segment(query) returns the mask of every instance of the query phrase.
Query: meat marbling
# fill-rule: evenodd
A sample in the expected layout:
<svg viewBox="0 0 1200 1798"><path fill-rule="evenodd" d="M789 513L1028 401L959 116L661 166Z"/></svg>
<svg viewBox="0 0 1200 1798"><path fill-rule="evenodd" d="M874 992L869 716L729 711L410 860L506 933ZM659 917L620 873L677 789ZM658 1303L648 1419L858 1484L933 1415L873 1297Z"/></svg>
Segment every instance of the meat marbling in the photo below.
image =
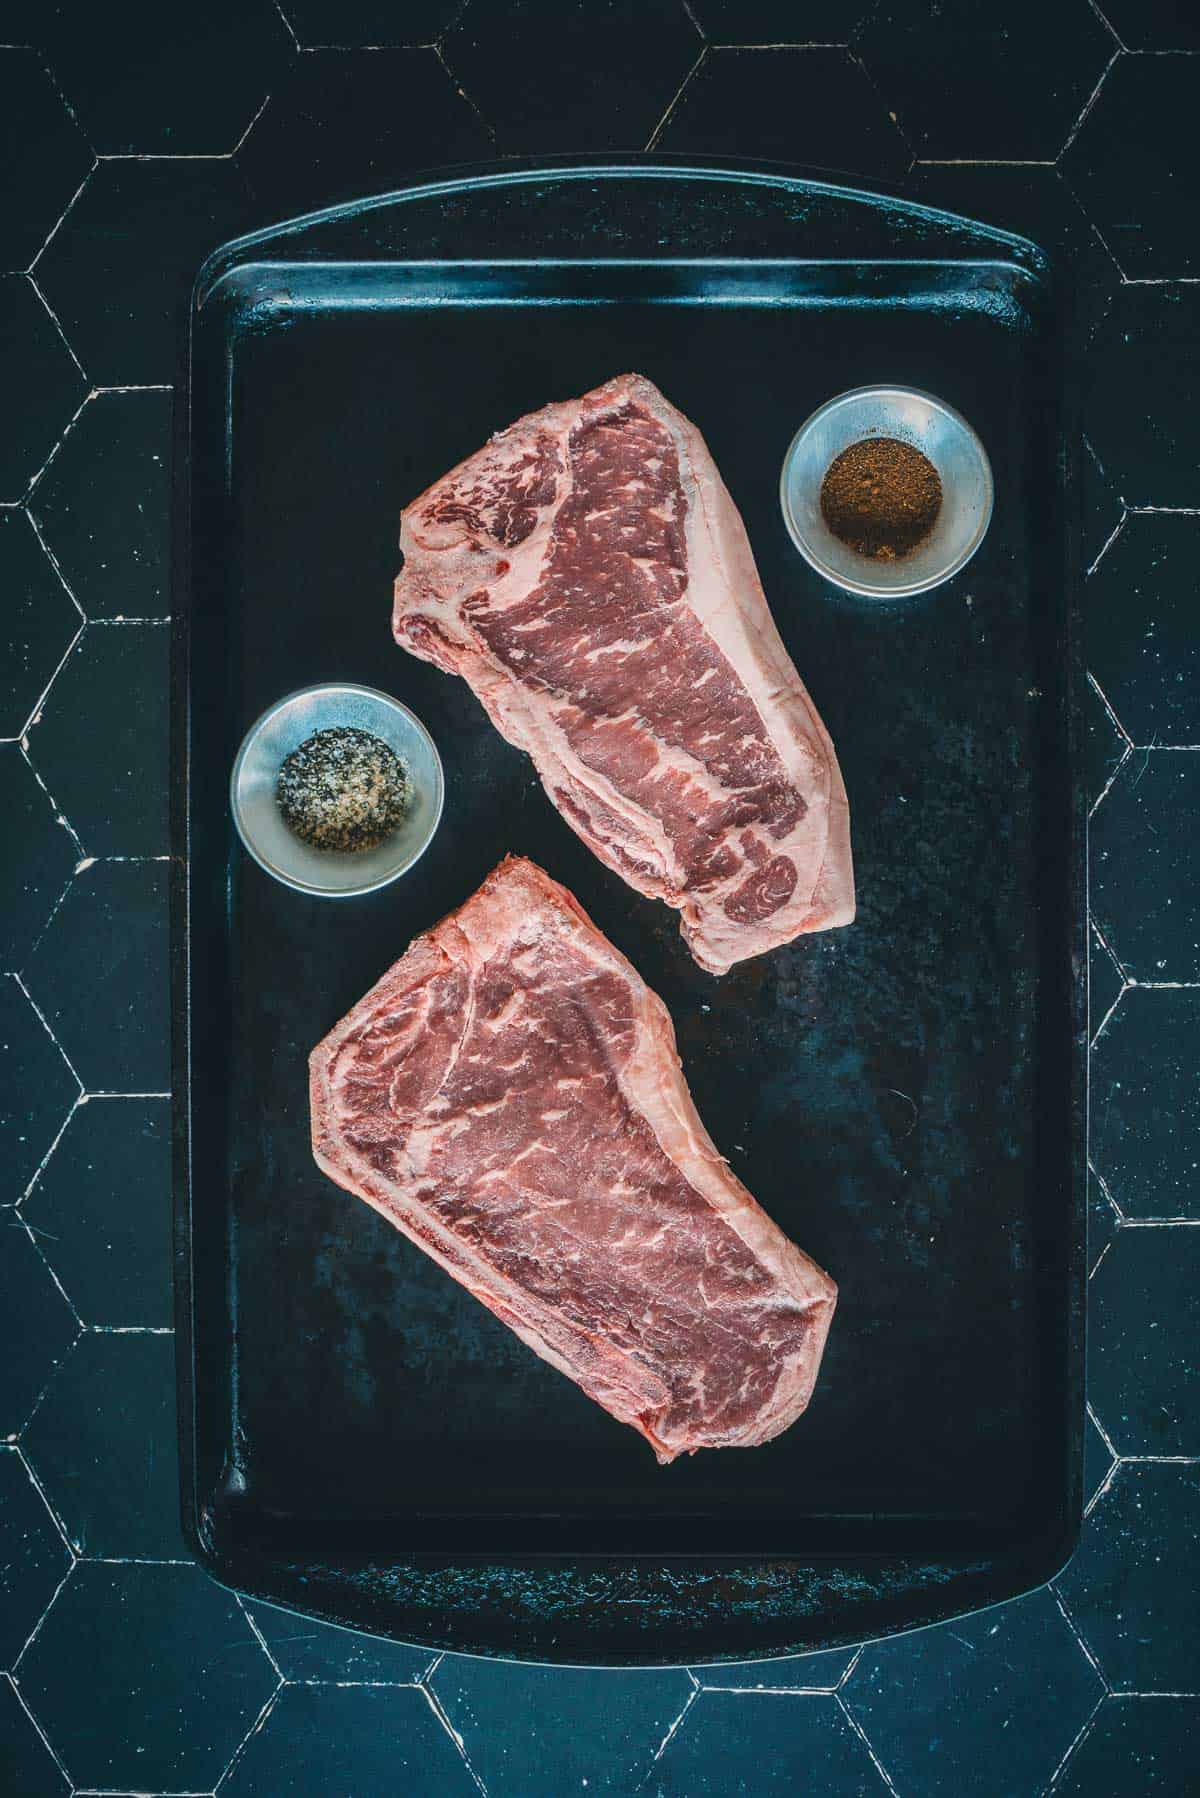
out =
<svg viewBox="0 0 1200 1798"><path fill-rule="evenodd" d="M552 802L597 855L639 891L677 907L694 959L714 973L806 932L847 924L855 914L848 805L832 742L779 637L767 606L743 522L698 431L642 376L631 374L522 418L427 490L403 512L400 542L405 561L394 588L393 632L400 645L467 680L503 736L530 754Z"/></svg>
<svg viewBox="0 0 1200 1798"><path fill-rule="evenodd" d="M565 889L527 860L508 857L460 909L419 938L311 1054L312 1133L316 1161L331 1178L372 1205L549 1362L619 1420L641 1431L662 1463L703 1447L753 1446L780 1434L805 1409L812 1391L836 1298L835 1284L780 1232L722 1160L699 1119L684 1080L667 1009Z"/></svg>

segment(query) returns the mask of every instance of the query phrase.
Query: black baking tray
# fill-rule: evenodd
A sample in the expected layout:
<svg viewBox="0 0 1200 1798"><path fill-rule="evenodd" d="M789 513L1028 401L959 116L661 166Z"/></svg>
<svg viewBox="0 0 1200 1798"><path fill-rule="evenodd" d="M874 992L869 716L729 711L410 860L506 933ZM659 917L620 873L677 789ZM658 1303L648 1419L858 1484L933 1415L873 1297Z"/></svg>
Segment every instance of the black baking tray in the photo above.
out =
<svg viewBox="0 0 1200 1798"><path fill-rule="evenodd" d="M230 1586L340 1622L439 1647L571 1662L662 1663L780 1654L915 1626L1019 1592L1050 1576L1070 1553L1080 1517L1085 1014L1074 498L1063 276L1032 243L897 200L769 171L627 159L607 166L505 166L320 214L227 246L204 266L193 295L179 493L173 785L178 1324L184 1522L202 1563ZM669 1005L697 1107L722 1151L774 1219L840 1282L841 1299L810 1412L773 1444L658 1467L645 1445L534 1355L378 1216L322 1177L309 1154L307 1052L421 930L460 903L507 851L527 854L568 886ZM853 927L800 941L714 979L692 963L668 909L638 896L592 857L546 801L526 759L497 736L467 688L394 647L388 619L401 504L517 415L632 368L649 375L703 433L746 521L777 625L835 740L850 798L860 909ZM427 855L398 885L352 902L318 901L278 886L240 851L228 811L227 776L242 733L287 690L335 678L386 688L417 710L446 760L446 815ZM979 429L996 473L995 519L975 560L932 595L891 605L839 596L808 569L787 539L776 491L785 448L808 412L839 390L880 380L942 395Z"/></svg>

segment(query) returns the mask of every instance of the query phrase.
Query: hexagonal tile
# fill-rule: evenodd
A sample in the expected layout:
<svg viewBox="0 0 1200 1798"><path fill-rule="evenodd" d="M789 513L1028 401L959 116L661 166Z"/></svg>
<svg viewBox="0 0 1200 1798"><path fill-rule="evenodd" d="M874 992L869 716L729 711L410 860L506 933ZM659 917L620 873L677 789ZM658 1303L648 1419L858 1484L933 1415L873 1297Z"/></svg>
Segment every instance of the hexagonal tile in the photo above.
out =
<svg viewBox="0 0 1200 1798"><path fill-rule="evenodd" d="M1086 587L1088 664L1133 742L1164 746L1200 743L1200 646L1194 624L1200 607L1200 518L1157 514L1131 515Z"/></svg>
<svg viewBox="0 0 1200 1798"><path fill-rule="evenodd" d="M1091 1505L1116 1464L1107 1442L1089 1412L1085 1422L1083 1477L1085 1507Z"/></svg>
<svg viewBox="0 0 1200 1798"><path fill-rule="evenodd" d="M1200 271L1200 254L1192 224L1194 209L1194 160L1193 123L1200 100L1200 66L1189 56L1124 56L1115 64L1063 161L1064 172L1125 274L1134 279L1189 277Z"/></svg>
<svg viewBox="0 0 1200 1798"><path fill-rule="evenodd" d="M1089 681L1084 698L1086 739L1085 748L1089 809L1094 809L1106 794L1130 746L1110 708L1095 687Z"/></svg>
<svg viewBox="0 0 1200 1798"><path fill-rule="evenodd" d="M883 1798L886 1788L867 1749L832 1696L706 1691L699 1694L639 1789L656 1798L794 1798L801 1792L808 1798Z"/></svg>
<svg viewBox="0 0 1200 1798"><path fill-rule="evenodd" d="M423 1692L403 1688L290 1686L281 1692L261 1730L254 1734L221 1791L230 1798L275 1798L283 1790L294 1798L329 1798L332 1793L420 1793L423 1798L477 1798L478 1790L450 1736L435 1715Z"/></svg>
<svg viewBox="0 0 1200 1798"><path fill-rule="evenodd" d="M5 854L0 860L0 964L20 970L68 880L78 852L17 744L0 744L0 815L5 821Z"/></svg>
<svg viewBox="0 0 1200 1798"><path fill-rule="evenodd" d="M255 1604L248 1609L286 1679L308 1683L415 1684L436 1658L434 1652L345 1629L271 1605Z"/></svg>
<svg viewBox="0 0 1200 1798"><path fill-rule="evenodd" d="M13 1436L25 1425L60 1360L68 1353L78 1334L78 1324L68 1304L15 1212L0 1212L0 1365L5 1370L0 1392L0 1437Z"/></svg>
<svg viewBox="0 0 1200 1798"><path fill-rule="evenodd" d="M25 1191L74 1104L79 1088L62 1056L13 976L0 976L0 1167L0 1203L14 1204Z"/></svg>
<svg viewBox="0 0 1200 1798"><path fill-rule="evenodd" d="M5 426L0 438L0 500L20 500L85 395L86 384L28 276L21 274L0 276L0 390L5 394Z"/></svg>
<svg viewBox="0 0 1200 1798"><path fill-rule="evenodd" d="M231 151L254 115L292 44L272 0L210 0L193 11L136 4L98 9L56 0L44 6L37 27L55 74L100 154L216 154Z"/></svg>
<svg viewBox="0 0 1200 1798"><path fill-rule="evenodd" d="M172 394L168 391L94 393L54 455L30 499L30 509L81 605L91 618L162 617L169 611L168 579L169 477Z"/></svg>
<svg viewBox="0 0 1200 1798"><path fill-rule="evenodd" d="M1149 990L1135 986L1127 990L1115 1015L1092 1053L1091 1157L1124 1214L1139 1218L1200 1218L1200 1100L1194 1075L1200 1048L1200 990L1186 989Z"/></svg>
<svg viewBox="0 0 1200 1798"><path fill-rule="evenodd" d="M82 868L29 961L29 982L32 993L90 1092L165 1093L170 1081L167 961L167 868L162 862L105 862Z"/></svg>
<svg viewBox="0 0 1200 1798"><path fill-rule="evenodd" d="M1087 433L1114 486L1128 505L1200 508L1200 410L1192 399L1200 383L1200 285L1133 285L1119 288L1091 344L1087 360Z"/></svg>
<svg viewBox="0 0 1200 1798"><path fill-rule="evenodd" d="M70 1556L44 1502L33 1483L15 1447L0 1447L0 1662L11 1665L71 1564Z"/></svg>
<svg viewBox="0 0 1200 1798"><path fill-rule="evenodd" d="M76 1552L91 1557L183 1558L187 1552L180 1528L175 1433L175 1369L173 1337L164 1334L88 1331L59 1368L22 1439L27 1454L64 1523Z"/></svg>
<svg viewBox="0 0 1200 1798"><path fill-rule="evenodd" d="M750 1691L776 1690L832 1692L839 1684L853 1662L858 1649L846 1648L792 1657L724 1665L695 1665L690 1670L704 1689Z"/></svg>
<svg viewBox="0 0 1200 1798"><path fill-rule="evenodd" d="M78 1563L16 1669L21 1692L77 1786L140 1791L210 1791L275 1687L277 1679L232 1596L194 1565Z"/></svg>
<svg viewBox="0 0 1200 1798"><path fill-rule="evenodd" d="M23 1798L66 1798L70 1787L24 1709L8 1676L0 1678L0 1772L4 1774L6 1790Z"/></svg>
<svg viewBox="0 0 1200 1798"><path fill-rule="evenodd" d="M1200 1548L1200 1467L1158 1462L1123 1462L1087 1520L1080 1548L1056 1582L1079 1631L1097 1657L1113 1691L1190 1693L1200 1691L1200 1608L1195 1604L1194 1573Z"/></svg>
<svg viewBox="0 0 1200 1798"><path fill-rule="evenodd" d="M1193 858L1194 823L1200 803L1200 754L1137 749L1127 758L1104 801L1091 820L1089 867L1092 916L1129 975L1142 982L1200 981L1200 885L1195 881Z"/></svg>
<svg viewBox="0 0 1200 1798"><path fill-rule="evenodd" d="M684 89L656 144L670 151L784 159L840 170L899 176L908 165L911 155L879 96L859 66L845 50L834 48L712 49Z"/></svg>
<svg viewBox="0 0 1200 1798"><path fill-rule="evenodd" d="M6 177L0 196L0 242L6 268L23 269L29 264L90 168L93 160L91 149L37 54L30 49L0 48L0 156Z"/></svg>
<svg viewBox="0 0 1200 1798"><path fill-rule="evenodd" d="M1200 1726L1200 1700L1163 1697L1134 1698L1114 1697L1106 1700L1087 1736L1073 1755L1055 1789L1056 1798L1166 1798L1186 1798L1195 1788L1196 1744Z"/></svg>
<svg viewBox="0 0 1200 1798"><path fill-rule="evenodd" d="M91 625L52 688L28 740L33 763L92 855L165 855L169 846L167 794L169 629L163 624Z"/></svg>
<svg viewBox="0 0 1200 1798"><path fill-rule="evenodd" d="M1120 1229L1089 1287L1088 1398L1120 1455L1200 1456L1200 1359L1195 1352L1200 1336L1200 1230L1180 1224Z"/></svg>
<svg viewBox="0 0 1200 1798"><path fill-rule="evenodd" d="M1072 0L1051 12L1033 0L884 0L859 35L858 47L869 72L920 157L975 160L1000 159L1055 160L1117 45L1085 0Z"/></svg>
<svg viewBox="0 0 1200 1798"><path fill-rule="evenodd" d="M89 1325L168 1327L172 1320L171 1257L171 1160L169 1101L115 1098L86 1100L76 1109L63 1136L21 1209L83 1321Z"/></svg>
<svg viewBox="0 0 1200 1798"><path fill-rule="evenodd" d="M250 221L245 186L230 160L159 159L102 161L34 267L37 278L94 383L107 386L171 384L178 371L181 332L191 282L206 254Z"/></svg>
<svg viewBox="0 0 1200 1798"><path fill-rule="evenodd" d="M919 1791L930 1798L973 1790L1038 1792L1050 1778L1103 1689L1045 1587L1022 1599L945 1625L867 1647L847 1683L843 1696L899 1790ZM1003 1769L1003 1783L977 1785L980 1770Z"/></svg>
<svg viewBox="0 0 1200 1798"><path fill-rule="evenodd" d="M601 1681L591 1670L526 1666L449 1657L440 1664L431 1681L454 1727L458 1730L490 1798L557 1798L560 1793L579 1792L587 1779L601 1790L630 1791L694 1689L683 1670L608 1672Z"/></svg>
<svg viewBox="0 0 1200 1798"><path fill-rule="evenodd" d="M296 59L288 77L275 91L237 159L264 214L276 219L369 192L400 186L417 171L438 164L478 160L494 154L494 141L431 49L306 54Z"/></svg>
<svg viewBox="0 0 1200 1798"><path fill-rule="evenodd" d="M504 153L643 148L703 46L700 38L675 0L641 0L634 30L626 7L593 7L584 0L512 0L502 9L469 6L445 36L444 54L451 70L497 134L499 146Z"/></svg>
<svg viewBox="0 0 1200 1798"><path fill-rule="evenodd" d="M283 9L298 43L306 48L319 47L360 48L429 45L439 38L464 8L465 0L408 0L399 8L390 0L287 0Z"/></svg>
<svg viewBox="0 0 1200 1798"><path fill-rule="evenodd" d="M868 0L852 0L846 5L834 0L690 0L690 10L709 40L717 44L806 45L847 43L869 8Z"/></svg>

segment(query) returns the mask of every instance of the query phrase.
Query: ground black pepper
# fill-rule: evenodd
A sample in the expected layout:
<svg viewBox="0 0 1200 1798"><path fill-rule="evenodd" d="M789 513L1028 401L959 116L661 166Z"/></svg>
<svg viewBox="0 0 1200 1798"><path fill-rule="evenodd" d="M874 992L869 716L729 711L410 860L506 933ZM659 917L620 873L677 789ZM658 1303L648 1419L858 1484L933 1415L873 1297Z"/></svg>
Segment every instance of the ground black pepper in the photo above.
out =
<svg viewBox="0 0 1200 1798"><path fill-rule="evenodd" d="M322 850L357 851L376 846L399 824L410 801L410 784L403 765L389 745L365 730L347 726L320 730L309 737L285 758L277 780L277 800L286 823L301 839Z"/></svg>
<svg viewBox="0 0 1200 1798"><path fill-rule="evenodd" d="M865 438L838 454L825 473L820 492L821 512L830 530L843 542L862 555L881 561L899 559L911 553L928 535L936 521L942 502L942 485L933 464L915 447L893 437Z"/></svg>

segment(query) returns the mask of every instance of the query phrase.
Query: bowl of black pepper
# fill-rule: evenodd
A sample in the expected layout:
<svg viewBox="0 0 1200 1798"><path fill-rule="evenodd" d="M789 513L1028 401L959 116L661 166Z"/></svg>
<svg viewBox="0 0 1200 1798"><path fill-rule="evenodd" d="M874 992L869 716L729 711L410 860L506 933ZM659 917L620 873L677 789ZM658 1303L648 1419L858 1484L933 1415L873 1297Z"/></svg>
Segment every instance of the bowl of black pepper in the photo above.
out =
<svg viewBox="0 0 1200 1798"><path fill-rule="evenodd" d="M967 420L946 402L920 390L892 385L853 389L826 402L800 428L789 447L781 472L780 499L786 526L797 548L817 573L847 592L869 598L894 599L928 591L960 572L982 543L991 519L994 491L991 466L982 442Z"/></svg>
<svg viewBox="0 0 1200 1798"><path fill-rule="evenodd" d="M264 871L286 886L314 896L344 898L376 891L408 872L429 844L440 820L444 791L441 761L429 732L405 704L376 689L340 683L310 687L285 696L268 709L247 732L234 763L230 788L232 818L245 849Z"/></svg>

